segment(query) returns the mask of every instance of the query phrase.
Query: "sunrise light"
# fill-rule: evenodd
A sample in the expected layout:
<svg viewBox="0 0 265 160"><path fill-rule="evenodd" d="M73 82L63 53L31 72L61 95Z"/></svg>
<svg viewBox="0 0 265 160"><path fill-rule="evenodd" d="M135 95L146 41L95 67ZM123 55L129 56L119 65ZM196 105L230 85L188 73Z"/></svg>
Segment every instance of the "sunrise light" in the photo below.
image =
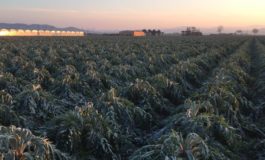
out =
<svg viewBox="0 0 265 160"><path fill-rule="evenodd" d="M0 36L9 36L9 31L7 30L0 30Z"/></svg>
<svg viewBox="0 0 265 160"><path fill-rule="evenodd" d="M3 30L0 30L0 36L31 36L84 36L84 32L62 31L51 31L45 30L47 31L41 30L24 30L18 29L20 30L12 29L8 29L10 30L5 29L1 29Z"/></svg>

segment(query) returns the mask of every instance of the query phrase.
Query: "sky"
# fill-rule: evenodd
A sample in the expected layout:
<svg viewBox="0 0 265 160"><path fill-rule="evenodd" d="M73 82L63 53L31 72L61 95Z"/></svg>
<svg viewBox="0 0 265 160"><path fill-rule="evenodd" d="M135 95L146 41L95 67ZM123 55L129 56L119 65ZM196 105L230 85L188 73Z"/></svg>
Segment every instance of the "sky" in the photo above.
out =
<svg viewBox="0 0 265 160"><path fill-rule="evenodd" d="M48 24L60 27L73 26L84 29L97 30L139 29L148 28L172 28L180 26L215 27L213 26L223 25L224 27L265 26L265 0L1 0L0 11L0 23L15 23L38 24Z"/></svg>

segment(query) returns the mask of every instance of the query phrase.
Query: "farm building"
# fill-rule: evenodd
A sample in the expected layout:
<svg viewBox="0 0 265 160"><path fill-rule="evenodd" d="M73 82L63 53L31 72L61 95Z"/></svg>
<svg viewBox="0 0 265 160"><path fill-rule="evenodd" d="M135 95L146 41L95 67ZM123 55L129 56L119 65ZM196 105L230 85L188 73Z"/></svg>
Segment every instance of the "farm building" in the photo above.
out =
<svg viewBox="0 0 265 160"><path fill-rule="evenodd" d="M146 36L146 34L142 31L123 31L119 32L119 35L127 36L140 37Z"/></svg>
<svg viewBox="0 0 265 160"><path fill-rule="evenodd" d="M65 31L57 31L41 30L30 30L14 29L0 29L0 36L84 36L84 32Z"/></svg>
<svg viewBox="0 0 265 160"><path fill-rule="evenodd" d="M187 29L186 30L181 32L182 36L202 36L202 32L201 32L197 29L194 27L187 27Z"/></svg>

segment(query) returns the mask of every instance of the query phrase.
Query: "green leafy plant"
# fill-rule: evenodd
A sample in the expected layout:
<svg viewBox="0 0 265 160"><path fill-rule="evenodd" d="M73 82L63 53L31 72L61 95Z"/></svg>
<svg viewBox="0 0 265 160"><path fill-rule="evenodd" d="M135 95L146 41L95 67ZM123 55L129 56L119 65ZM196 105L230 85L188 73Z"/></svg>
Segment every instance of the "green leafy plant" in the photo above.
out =
<svg viewBox="0 0 265 160"><path fill-rule="evenodd" d="M66 154L63 153L58 150L46 139L35 136L28 130L27 129L17 128L14 126L6 127L0 126L0 157L4 159L20 159L18 160L27 159L38 159L42 160L47 159L51 159L55 160L58 159L64 160L65 159L69 159Z"/></svg>
<svg viewBox="0 0 265 160"><path fill-rule="evenodd" d="M135 152L129 159L132 160L136 160L167 159L190 159L188 160L197 159L208 159L209 155L209 150L206 144L197 134L193 133L188 134L186 138L184 140L181 134L176 132L172 129L171 133L160 138L156 143L144 146L136 151Z"/></svg>

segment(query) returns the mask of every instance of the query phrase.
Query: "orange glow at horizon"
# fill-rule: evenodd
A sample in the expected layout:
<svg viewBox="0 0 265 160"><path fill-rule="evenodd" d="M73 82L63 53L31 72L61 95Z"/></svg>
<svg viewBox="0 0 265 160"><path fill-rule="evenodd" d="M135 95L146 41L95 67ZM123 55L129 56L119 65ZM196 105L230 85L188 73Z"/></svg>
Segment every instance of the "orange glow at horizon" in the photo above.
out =
<svg viewBox="0 0 265 160"><path fill-rule="evenodd" d="M133 29L137 30L147 28L167 29L182 26L211 27L215 27L219 25L226 27L261 26L265 26L265 13L264 8L265 4L265 0L199 0L201 1L195 0L144 0L140 1L122 0L111 0L107 1L101 0L94 1L90 0L77 0L75 1L69 0L69 4L66 5L56 4L60 2L55 1L48 6L48 0L41 5L37 2L29 3L28 6L19 7L10 5L9 7L0 6L0 14L5 16L0 16L0 22L15 23L40 24L48 24L63 27L72 26L90 30L116 30ZM22 1L17 3L22 3Z"/></svg>
<svg viewBox="0 0 265 160"><path fill-rule="evenodd" d="M153 0L150 5L145 1L150 1L152 0L141 1L141 5L139 7L139 3L131 4L131 6L126 6L115 4L119 6L114 9L112 7L102 8L92 8L88 11L80 10L81 11L71 15L64 17L71 17L75 20L73 23L83 27L84 28L99 29L133 29L156 28L172 28L180 26L212 27L215 27L222 24L225 27L237 27L265 25L265 10L264 12L265 1L261 0L255 0L251 1L247 0L205 0L200 1L192 0L187 0L183 2L172 0L163 1Z"/></svg>

